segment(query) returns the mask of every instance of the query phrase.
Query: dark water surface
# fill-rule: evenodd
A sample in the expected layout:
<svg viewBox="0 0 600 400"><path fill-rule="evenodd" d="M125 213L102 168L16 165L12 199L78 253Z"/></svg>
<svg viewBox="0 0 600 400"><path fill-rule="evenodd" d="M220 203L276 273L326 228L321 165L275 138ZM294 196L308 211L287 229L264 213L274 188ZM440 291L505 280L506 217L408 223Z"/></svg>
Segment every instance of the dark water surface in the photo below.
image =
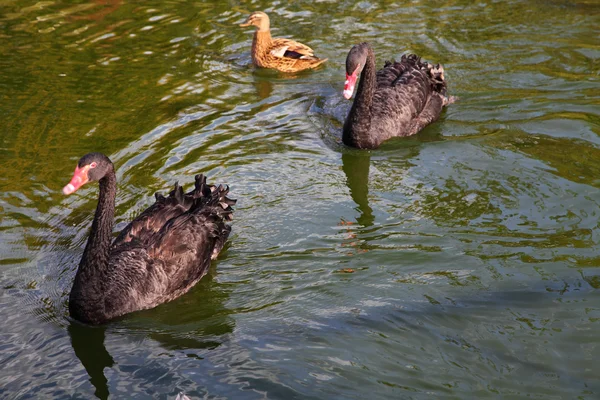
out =
<svg viewBox="0 0 600 400"><path fill-rule="evenodd" d="M553 1L294 1L223 2L87 0L73 1L3 1L0 14L0 398L173 398L182 390L191 398L280 399L385 399L478 398L599 399L600 395L600 4L595 0ZM176 181L189 184L194 173L205 172L212 182L227 183L238 202L230 243L200 284L178 300L95 329L69 320L66 301L97 202L97 185L90 185L69 198L61 194L81 154L98 150L110 156L118 168L117 230L153 202L154 191L165 191ZM345 56L353 43L371 41L379 62L411 51L445 66L451 94L461 97L437 122L414 138L392 140L376 151L356 151L341 146L341 124L350 104L341 98ZM300 39L331 60L317 72L288 76L249 68L251 31L237 26L254 9L270 13L274 35Z"/></svg>

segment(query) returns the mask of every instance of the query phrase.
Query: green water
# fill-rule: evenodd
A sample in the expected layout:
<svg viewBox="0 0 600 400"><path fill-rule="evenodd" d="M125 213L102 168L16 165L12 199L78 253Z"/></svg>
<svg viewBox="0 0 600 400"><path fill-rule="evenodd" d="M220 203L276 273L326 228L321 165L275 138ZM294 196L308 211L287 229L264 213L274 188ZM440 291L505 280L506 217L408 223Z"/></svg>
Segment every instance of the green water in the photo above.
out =
<svg viewBox="0 0 600 400"><path fill-rule="evenodd" d="M600 399L600 228L600 4L595 0L553 1L451 1L223 2L84 0L78 2L6 0L0 7L0 399L57 398L173 399L182 390L192 399L447 399L486 398ZM61 194L80 156L92 150L107 153L118 167L117 231L177 181L189 185L194 173L205 172L211 182L229 184L238 203L229 244L206 276L190 293L171 303L92 329L69 320L66 301L96 205L97 186L90 185L68 198ZM450 93L460 98L432 125L415 137L389 141L376 151L357 151L341 146L341 125L350 104L342 98L345 57L352 44L370 41L379 63L409 51L445 66ZM249 68L251 30L236 26L255 9L270 13L274 35L300 39L330 61L319 71L290 76Z"/></svg>

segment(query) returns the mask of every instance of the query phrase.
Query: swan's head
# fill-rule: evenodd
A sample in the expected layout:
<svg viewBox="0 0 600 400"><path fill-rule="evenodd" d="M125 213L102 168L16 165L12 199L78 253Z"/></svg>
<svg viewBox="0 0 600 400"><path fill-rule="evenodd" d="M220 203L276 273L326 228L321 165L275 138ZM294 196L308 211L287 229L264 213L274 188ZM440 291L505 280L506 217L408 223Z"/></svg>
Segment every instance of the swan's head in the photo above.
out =
<svg viewBox="0 0 600 400"><path fill-rule="evenodd" d="M260 11L256 11L249 16L244 23L240 24L241 27L245 27L248 26L253 25L257 27L259 31L269 31L270 25L270 21L268 15L265 13Z"/></svg>
<svg viewBox="0 0 600 400"><path fill-rule="evenodd" d="M98 181L108 174L109 172L113 170L113 165L109 158L100 153L89 153L82 157L79 161L71 181L63 188L63 192L66 196L76 191L82 186L88 182L93 181Z"/></svg>
<svg viewBox="0 0 600 400"><path fill-rule="evenodd" d="M352 47L347 56L346 61L346 78L344 86L343 95L346 99L350 99L353 94L358 77L365 65L367 53L367 43L362 43Z"/></svg>

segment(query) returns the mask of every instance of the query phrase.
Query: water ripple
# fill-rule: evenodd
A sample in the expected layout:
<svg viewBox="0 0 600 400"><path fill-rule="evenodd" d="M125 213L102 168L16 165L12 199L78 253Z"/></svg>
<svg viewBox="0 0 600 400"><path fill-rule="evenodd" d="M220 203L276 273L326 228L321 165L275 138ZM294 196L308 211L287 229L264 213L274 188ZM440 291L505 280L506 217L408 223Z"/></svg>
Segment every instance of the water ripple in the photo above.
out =
<svg viewBox="0 0 600 400"><path fill-rule="evenodd" d="M600 134L596 7L588 1L466 3L452 0L437 5L425 0L387 4L372 1L273 3L241 5L213 2L130 3L114 0L69 4L49 0L6 4L0 19L0 104L6 130L0 149L3 171L0 181L0 308L2 312L0 397L173 398L182 390L191 398L459 398L532 397L593 398L599 391L594 364L600 311L598 260L598 138ZM78 157L92 150L106 152L117 165L116 231L153 202L154 191L166 192L177 181L189 187L194 173L206 173L212 182L228 184L237 203L230 242L204 279L189 294L161 307L141 312L99 328L83 326L67 317L67 296L96 205L97 186L91 185L66 198L60 190L70 177ZM460 98L432 125L415 137L390 141L376 151L360 152L341 145L341 126L351 104L339 96L344 82L344 58L352 45L367 40L374 47L378 65L411 50L446 67L450 92ZM261 8L270 14L274 35L301 39L330 60L325 68L289 77L250 67L251 30L237 26L250 12Z"/></svg>

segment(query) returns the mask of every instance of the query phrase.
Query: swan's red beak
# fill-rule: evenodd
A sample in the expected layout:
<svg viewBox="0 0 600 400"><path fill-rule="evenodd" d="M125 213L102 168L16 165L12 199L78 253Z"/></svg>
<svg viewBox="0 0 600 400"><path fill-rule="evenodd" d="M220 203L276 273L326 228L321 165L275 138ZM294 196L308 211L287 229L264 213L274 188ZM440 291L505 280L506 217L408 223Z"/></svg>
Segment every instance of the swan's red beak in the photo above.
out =
<svg viewBox="0 0 600 400"><path fill-rule="evenodd" d="M71 194L77 190L82 186L89 181L88 175L88 171L91 166L87 165L80 168L78 165L76 168L74 174L70 182L63 189L63 194L67 195Z"/></svg>
<svg viewBox="0 0 600 400"><path fill-rule="evenodd" d="M343 92L343 96L347 99L349 99L352 97L358 74L356 72L351 75L346 74L346 79Z"/></svg>

